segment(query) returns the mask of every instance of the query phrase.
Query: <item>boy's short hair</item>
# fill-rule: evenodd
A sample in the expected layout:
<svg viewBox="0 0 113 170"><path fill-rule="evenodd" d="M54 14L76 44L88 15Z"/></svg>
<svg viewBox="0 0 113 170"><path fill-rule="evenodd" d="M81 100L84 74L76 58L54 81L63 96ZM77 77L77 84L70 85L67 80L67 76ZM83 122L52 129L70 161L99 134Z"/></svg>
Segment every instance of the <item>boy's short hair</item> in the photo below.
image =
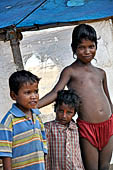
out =
<svg viewBox="0 0 113 170"><path fill-rule="evenodd" d="M80 44L83 39L90 40L94 42L95 42L95 43L97 49L97 35L95 30L92 26L85 24L81 24L77 26L76 26L73 31L72 36L72 42L71 46L74 54L76 53L77 46Z"/></svg>
<svg viewBox="0 0 113 170"><path fill-rule="evenodd" d="M25 70L20 70L22 71L17 71L12 74L9 78L9 85L10 91L12 91L16 94L18 94L18 92L21 87L24 83L29 83L27 82L31 83L31 84L36 82L39 83L40 79L41 78L39 78L35 75L30 72Z"/></svg>
<svg viewBox="0 0 113 170"><path fill-rule="evenodd" d="M62 103L64 103L74 108L75 108L75 112L78 111L80 103L80 99L77 94L76 94L74 90L70 89L72 90L64 90L58 91L56 100L55 101L54 110L56 113L56 109L58 105L62 105Z"/></svg>

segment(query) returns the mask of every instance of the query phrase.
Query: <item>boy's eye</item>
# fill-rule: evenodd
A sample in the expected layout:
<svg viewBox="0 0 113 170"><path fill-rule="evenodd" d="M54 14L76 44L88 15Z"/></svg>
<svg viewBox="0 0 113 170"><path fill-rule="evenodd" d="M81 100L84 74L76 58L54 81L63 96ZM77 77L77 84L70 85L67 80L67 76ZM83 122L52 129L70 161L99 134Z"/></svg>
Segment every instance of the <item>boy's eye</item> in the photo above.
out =
<svg viewBox="0 0 113 170"><path fill-rule="evenodd" d="M73 114L73 112L69 111L67 111L66 114L69 115ZM64 110L58 110L59 113L64 114Z"/></svg>
<svg viewBox="0 0 113 170"><path fill-rule="evenodd" d="M36 92L34 93L38 94L39 90L38 89L34 91Z"/></svg>
<svg viewBox="0 0 113 170"><path fill-rule="evenodd" d="M68 115L72 114L72 112L68 111L67 113Z"/></svg>
<svg viewBox="0 0 113 170"><path fill-rule="evenodd" d="M26 91L25 94L30 94L30 91Z"/></svg>
<svg viewBox="0 0 113 170"><path fill-rule="evenodd" d="M82 46L78 46L78 49L83 50L84 50L84 47Z"/></svg>
<svg viewBox="0 0 113 170"><path fill-rule="evenodd" d="M57 110L61 113L64 113L64 111L62 110Z"/></svg>
<svg viewBox="0 0 113 170"><path fill-rule="evenodd" d="M88 47L91 49L95 48L95 45L92 45Z"/></svg>

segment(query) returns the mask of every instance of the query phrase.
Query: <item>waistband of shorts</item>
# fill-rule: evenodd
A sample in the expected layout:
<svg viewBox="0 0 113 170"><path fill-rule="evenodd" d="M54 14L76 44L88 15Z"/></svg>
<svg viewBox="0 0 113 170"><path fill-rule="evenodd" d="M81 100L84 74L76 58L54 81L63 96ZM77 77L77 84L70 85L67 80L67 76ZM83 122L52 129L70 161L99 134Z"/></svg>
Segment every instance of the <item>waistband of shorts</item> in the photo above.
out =
<svg viewBox="0 0 113 170"><path fill-rule="evenodd" d="M101 125L107 123L112 120L113 120L113 114L111 114L111 115L108 120L107 120L97 123L88 122L84 120L82 120L79 118L77 118L77 123L84 123L90 125L88 124L95 125Z"/></svg>

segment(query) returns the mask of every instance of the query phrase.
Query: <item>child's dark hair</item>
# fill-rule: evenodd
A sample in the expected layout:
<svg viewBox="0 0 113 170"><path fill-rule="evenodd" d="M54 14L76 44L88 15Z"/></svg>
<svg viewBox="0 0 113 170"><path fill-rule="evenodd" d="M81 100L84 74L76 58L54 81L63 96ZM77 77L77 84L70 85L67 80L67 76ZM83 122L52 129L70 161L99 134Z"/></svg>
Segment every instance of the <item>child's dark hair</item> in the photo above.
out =
<svg viewBox="0 0 113 170"><path fill-rule="evenodd" d="M71 46L74 54L76 53L77 46L80 44L83 39L87 40L91 40L91 41L95 42L95 43L97 49L97 35L95 30L92 26L85 24L81 24L77 26L76 26L73 31L72 36L72 42Z"/></svg>
<svg viewBox="0 0 113 170"><path fill-rule="evenodd" d="M78 111L79 106L80 102L80 100L78 96L75 92L74 90L60 90L62 91L58 91L56 100L55 101L54 110L56 113L56 109L58 105L62 105L62 103L64 103L70 106L75 108L75 112Z"/></svg>
<svg viewBox="0 0 113 170"><path fill-rule="evenodd" d="M39 83L40 79L41 78L39 78L35 75L30 72L25 70L20 70L22 71L17 71L12 74L9 78L9 83L10 91L12 91L16 94L18 94L18 92L21 87L24 83L31 83L31 84L36 82Z"/></svg>

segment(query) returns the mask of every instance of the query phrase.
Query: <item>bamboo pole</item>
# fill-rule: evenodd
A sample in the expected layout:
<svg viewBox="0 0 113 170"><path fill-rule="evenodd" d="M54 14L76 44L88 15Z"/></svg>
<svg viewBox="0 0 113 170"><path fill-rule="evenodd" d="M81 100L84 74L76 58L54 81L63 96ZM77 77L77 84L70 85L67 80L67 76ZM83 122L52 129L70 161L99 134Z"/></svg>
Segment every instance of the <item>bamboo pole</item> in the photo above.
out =
<svg viewBox="0 0 113 170"><path fill-rule="evenodd" d="M22 58L20 49L20 45L19 47L20 43L19 41L16 37L15 39L11 39L10 41L10 45L12 50L14 61L15 65L16 63L16 68L18 71L24 69Z"/></svg>

